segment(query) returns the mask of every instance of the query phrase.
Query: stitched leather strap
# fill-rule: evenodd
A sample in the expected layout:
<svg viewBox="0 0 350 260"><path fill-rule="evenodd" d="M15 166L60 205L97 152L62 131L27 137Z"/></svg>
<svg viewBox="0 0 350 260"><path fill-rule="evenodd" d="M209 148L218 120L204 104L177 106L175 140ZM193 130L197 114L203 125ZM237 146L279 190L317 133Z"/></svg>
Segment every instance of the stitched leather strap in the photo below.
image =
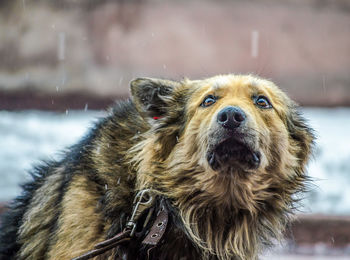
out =
<svg viewBox="0 0 350 260"><path fill-rule="evenodd" d="M82 255L72 259L73 260L85 260L89 259L98 255L100 255L109 250L126 241L130 241L130 230L124 230L112 238L99 243L95 245L95 249L91 250L86 253Z"/></svg>
<svg viewBox="0 0 350 260"><path fill-rule="evenodd" d="M111 244L113 244L121 240L130 236L130 230L125 230L119 233L115 236L107 240L101 242L95 245L95 249L102 248Z"/></svg>

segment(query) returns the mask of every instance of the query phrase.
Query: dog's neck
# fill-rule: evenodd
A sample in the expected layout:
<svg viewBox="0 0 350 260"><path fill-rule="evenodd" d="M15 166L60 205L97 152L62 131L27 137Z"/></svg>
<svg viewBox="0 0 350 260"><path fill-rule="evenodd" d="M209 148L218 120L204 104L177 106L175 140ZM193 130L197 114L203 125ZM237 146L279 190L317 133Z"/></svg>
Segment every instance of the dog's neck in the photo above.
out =
<svg viewBox="0 0 350 260"><path fill-rule="evenodd" d="M153 188L170 201L176 221L178 229L185 234L196 248L200 248L203 256L208 259L214 255L219 259L256 259L263 246L270 244L276 238L280 238L289 217L289 202L286 198L288 194L282 199L283 190L271 190L266 193L267 186L273 186L274 177L265 171L255 175L246 175L242 172L234 172L225 175L218 173L198 164L200 160L196 158L192 160L178 158L174 160L170 159L168 163L157 157L157 152L162 148L149 141L139 147L139 161L137 167L136 189Z"/></svg>
<svg viewBox="0 0 350 260"><path fill-rule="evenodd" d="M179 193L184 190L190 191L189 186L185 189L182 187L166 190L162 187L159 192L165 197L172 221L169 228L170 232L178 234L180 230L192 243L194 248L200 248L204 258L214 255L219 259L255 259L261 250L262 246L271 243L271 239L279 237L284 226L288 219L288 216L284 210L279 210L272 207L268 209L269 213L262 211L255 211L246 207L253 205L253 203L245 203L246 208L241 207L244 201L238 203L231 198L235 193L225 195L223 190L214 200L211 195L200 189L196 189L194 185L191 193ZM244 186L241 191L237 190L241 197L244 192ZM234 185L226 180L225 185ZM185 173L175 176L183 176L187 173ZM170 241L164 241L167 243L173 243ZM235 189L243 186L239 185ZM252 189L245 189L249 191Z"/></svg>

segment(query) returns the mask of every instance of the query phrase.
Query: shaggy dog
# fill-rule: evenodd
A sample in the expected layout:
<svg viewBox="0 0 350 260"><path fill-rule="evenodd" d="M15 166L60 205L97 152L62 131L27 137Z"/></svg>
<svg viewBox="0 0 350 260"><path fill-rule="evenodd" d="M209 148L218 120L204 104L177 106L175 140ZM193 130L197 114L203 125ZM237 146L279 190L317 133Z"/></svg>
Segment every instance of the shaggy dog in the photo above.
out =
<svg viewBox="0 0 350 260"><path fill-rule="evenodd" d="M128 234L124 241L95 257L100 259L257 259L259 252L273 241L280 238L295 206L297 193L304 190L306 179L305 166L311 154L313 139L312 132L296 109L296 105L276 86L269 81L251 76L239 75L223 75L201 80L186 80L179 82L158 79L140 78L131 82L132 99L117 103L108 116L97 123L80 143L71 147L62 160L48 162L32 171L33 181L24 185L22 195L16 198L3 218L0 242L0 259L71 259L95 248L95 244L112 237L125 229L135 206L133 201L138 191L150 189L155 196L154 202L135 223L137 231L135 235ZM143 243L160 212L168 211L167 224L157 244Z"/></svg>

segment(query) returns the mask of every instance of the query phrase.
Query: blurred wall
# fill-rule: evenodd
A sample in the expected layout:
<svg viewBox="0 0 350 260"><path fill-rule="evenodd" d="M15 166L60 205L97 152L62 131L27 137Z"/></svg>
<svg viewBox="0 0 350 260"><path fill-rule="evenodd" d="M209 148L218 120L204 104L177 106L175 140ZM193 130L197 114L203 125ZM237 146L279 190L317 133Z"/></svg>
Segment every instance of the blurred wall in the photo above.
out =
<svg viewBox="0 0 350 260"><path fill-rule="evenodd" d="M115 1L62 1L1 1L0 6L0 109L27 108L39 102L48 103L43 107L50 109L76 102L83 97L78 107L99 98L101 106L117 97L128 96L128 83L132 78L141 76L168 77L175 79L204 77L224 73L251 73L270 78L302 104L323 106L350 105L350 1L314 0L280 1L276 0L236 1L157 1L153 0Z"/></svg>

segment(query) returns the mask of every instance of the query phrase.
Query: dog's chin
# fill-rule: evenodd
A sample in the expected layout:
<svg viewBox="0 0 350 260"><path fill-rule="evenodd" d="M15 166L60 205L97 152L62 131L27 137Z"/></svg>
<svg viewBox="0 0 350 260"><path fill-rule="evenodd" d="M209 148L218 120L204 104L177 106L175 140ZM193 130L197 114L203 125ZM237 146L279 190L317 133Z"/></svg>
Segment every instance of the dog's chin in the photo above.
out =
<svg viewBox="0 0 350 260"><path fill-rule="evenodd" d="M259 168L261 161L261 154L258 150L253 148L247 143L243 141L233 138L229 138L219 143L214 147L208 151L207 156L207 160L210 166L214 171L227 172L231 172L236 170L241 171L250 172Z"/></svg>

